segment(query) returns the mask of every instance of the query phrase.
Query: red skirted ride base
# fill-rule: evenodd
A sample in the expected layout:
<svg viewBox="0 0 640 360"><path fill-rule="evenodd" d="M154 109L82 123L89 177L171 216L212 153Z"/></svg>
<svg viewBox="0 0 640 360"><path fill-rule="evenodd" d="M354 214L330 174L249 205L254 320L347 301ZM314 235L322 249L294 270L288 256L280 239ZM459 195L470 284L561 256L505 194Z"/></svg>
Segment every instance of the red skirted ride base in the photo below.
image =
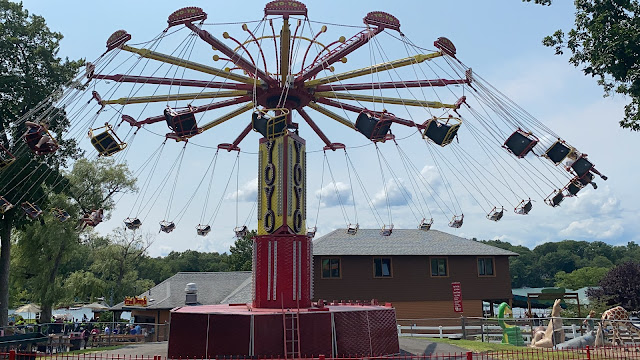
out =
<svg viewBox="0 0 640 360"><path fill-rule="evenodd" d="M360 357L379 356L399 353L395 311L391 306L356 305L342 304L296 310L259 309L243 304L239 305L216 305L188 306L172 309L171 316L168 358L181 358L266 357L291 358L326 356L327 357Z"/></svg>

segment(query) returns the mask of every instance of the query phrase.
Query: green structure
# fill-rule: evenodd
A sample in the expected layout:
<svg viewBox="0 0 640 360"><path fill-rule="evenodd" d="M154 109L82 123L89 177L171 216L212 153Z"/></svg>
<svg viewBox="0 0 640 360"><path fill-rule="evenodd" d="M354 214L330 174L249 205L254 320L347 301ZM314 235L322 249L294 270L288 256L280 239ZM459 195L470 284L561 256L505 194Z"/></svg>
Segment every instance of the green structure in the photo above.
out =
<svg viewBox="0 0 640 360"><path fill-rule="evenodd" d="M506 315L512 315L512 311L507 303L504 302L499 305L498 311L498 322L499 326L503 329L503 335L502 344L509 344L519 346L525 346L524 340L522 336L520 327L516 325L510 325L505 323L504 319Z"/></svg>

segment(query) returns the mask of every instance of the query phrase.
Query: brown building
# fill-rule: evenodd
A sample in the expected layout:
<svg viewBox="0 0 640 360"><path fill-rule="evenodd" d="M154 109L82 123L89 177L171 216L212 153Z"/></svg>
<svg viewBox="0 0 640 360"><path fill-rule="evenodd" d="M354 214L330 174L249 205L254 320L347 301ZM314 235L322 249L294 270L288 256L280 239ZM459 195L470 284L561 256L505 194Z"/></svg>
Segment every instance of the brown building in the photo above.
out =
<svg viewBox="0 0 640 360"><path fill-rule="evenodd" d="M512 252L435 230L402 229L394 230L391 236L381 236L379 229L359 229L356 235L348 235L344 229L338 229L313 241L314 267L314 298L328 300L363 300L377 299L383 302L391 302L396 309L398 319L441 318L464 316L482 316L482 302L486 301L491 303L508 301L512 298L509 268L509 256L518 256ZM460 282L464 313L453 312L452 282Z"/></svg>

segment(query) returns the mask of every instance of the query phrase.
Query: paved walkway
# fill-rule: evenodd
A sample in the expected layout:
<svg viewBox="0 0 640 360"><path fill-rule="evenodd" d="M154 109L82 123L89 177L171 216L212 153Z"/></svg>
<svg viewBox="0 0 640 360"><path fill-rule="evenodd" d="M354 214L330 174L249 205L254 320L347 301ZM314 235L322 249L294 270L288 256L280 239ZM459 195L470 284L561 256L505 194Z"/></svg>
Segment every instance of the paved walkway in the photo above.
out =
<svg viewBox="0 0 640 360"><path fill-rule="evenodd" d="M424 338L400 337L399 340L401 352L406 354L423 355L445 354L460 353L466 353L468 350L455 346L447 344L430 341Z"/></svg>
<svg viewBox="0 0 640 360"><path fill-rule="evenodd" d="M441 354L466 353L466 349L446 344L433 342L423 338L413 338L401 337L399 341L402 354L426 355ZM155 343L140 343L128 345L119 349L99 352L101 354L108 354L130 356L151 356L159 355L163 357L167 356L168 342L157 342Z"/></svg>

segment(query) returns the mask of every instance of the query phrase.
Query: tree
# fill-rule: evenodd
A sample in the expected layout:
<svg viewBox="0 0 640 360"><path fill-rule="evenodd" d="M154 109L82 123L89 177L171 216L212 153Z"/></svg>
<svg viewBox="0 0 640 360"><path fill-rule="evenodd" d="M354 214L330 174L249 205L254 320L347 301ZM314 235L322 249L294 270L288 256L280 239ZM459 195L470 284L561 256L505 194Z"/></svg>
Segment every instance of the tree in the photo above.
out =
<svg viewBox="0 0 640 360"><path fill-rule="evenodd" d="M64 297L63 280L59 277L62 266L79 244L79 229L73 220L61 222L49 214L44 216L42 223L33 223L18 232L18 262L22 275L26 275L25 285L31 289L33 299L42 306L41 318L46 321L50 319L53 306ZM64 209L75 218L85 212L85 205L88 209L101 207L110 211L116 204L110 199L114 194L135 189L135 180L124 165L115 165L112 160L100 158L93 161L82 159L76 161L71 172L65 175L70 187L62 190L73 194L69 196L64 193L58 194L49 193L49 203L54 207Z"/></svg>
<svg viewBox="0 0 640 360"><path fill-rule="evenodd" d="M597 286L600 280L606 275L610 268L602 267L586 267L577 269L569 273L560 270L555 276L555 287L562 287L575 290L585 287L590 287Z"/></svg>
<svg viewBox="0 0 640 360"><path fill-rule="evenodd" d="M626 310L635 311L640 310L640 263L631 261L612 268L602 279L599 283L600 289L590 289L586 294L591 298L607 301L608 305L613 305L617 304L623 306Z"/></svg>
<svg viewBox="0 0 640 360"><path fill-rule="evenodd" d="M62 34L50 31L42 17L31 15L19 4L4 0L0 0L0 60L0 139L0 143L17 157L17 161L4 171L0 180L0 188L13 190L1 195L10 201L15 202L22 200L33 201L42 197L43 193L40 184L54 182L57 177L56 168L68 158L78 156L78 151L73 140L60 142L61 148L55 157L49 157L45 164L30 161L32 156L21 139L25 127L15 122L54 92L70 81L84 61L61 60L57 55ZM0 326L7 324L8 318L11 241L12 230L24 224L13 209L7 212L0 221ZM58 135L69 125L64 112L60 110L50 118L50 129ZM20 170L24 175L18 177ZM24 174L32 174L26 178Z"/></svg>
<svg viewBox="0 0 640 360"><path fill-rule="evenodd" d="M242 237L236 240L233 246L230 247L230 251L229 262L231 267L233 271L248 271L252 270L253 246L253 239L257 234L257 230L252 230Z"/></svg>
<svg viewBox="0 0 640 360"><path fill-rule="evenodd" d="M136 269L138 264L145 254L147 250L152 243L151 236L147 234L143 235L136 232L127 231L126 228L116 228L109 238L109 243L96 250L94 261L90 268L90 270L106 283L109 301L113 305L127 295L136 295L154 286L153 281L146 279L140 279Z"/></svg>
<svg viewBox="0 0 640 360"><path fill-rule="evenodd" d="M543 45L555 48L555 54L562 55L567 48L571 54L569 62L576 67L581 67L584 74L597 78L598 84L603 87L605 96L617 93L627 96L632 100L625 107L625 116L619 123L621 127L636 131L640 131L640 2L636 0L610 1L593 0L575 0L576 14L574 27L566 35L564 31L559 30L543 39ZM534 2L546 5L551 4L551 0L538 0Z"/></svg>

